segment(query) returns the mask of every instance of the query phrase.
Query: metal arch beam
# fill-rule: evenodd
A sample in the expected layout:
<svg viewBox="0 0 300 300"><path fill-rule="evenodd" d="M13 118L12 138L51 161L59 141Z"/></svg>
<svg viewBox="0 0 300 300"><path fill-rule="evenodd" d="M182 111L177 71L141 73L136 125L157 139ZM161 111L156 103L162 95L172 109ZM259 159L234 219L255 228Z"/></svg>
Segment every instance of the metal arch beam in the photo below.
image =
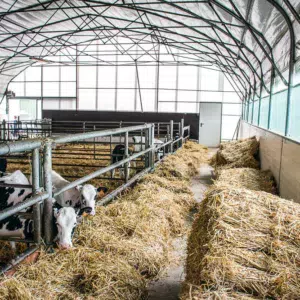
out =
<svg viewBox="0 0 300 300"><path fill-rule="evenodd" d="M159 17L165 18L164 17L164 16L159 15ZM122 19L125 21L129 22L129 20L125 19L127 20ZM110 2L109 6L113 5L111 3ZM186 27L186 25L184 24L182 25ZM150 14L153 14L151 11ZM246 62L243 63L248 64ZM223 44L222 46L224 47ZM131 19L130 21L132 21ZM135 9L136 9L136 8L135 7ZM198 33L199 33L199 32L198 31ZM221 55L222 55L222 54L221 53Z"/></svg>
<svg viewBox="0 0 300 300"><path fill-rule="evenodd" d="M283 1L291 12L296 20L297 20L298 23L300 23L300 16L295 9L292 4L291 4L289 0L283 0Z"/></svg>
<svg viewBox="0 0 300 300"><path fill-rule="evenodd" d="M233 0L229 0L229 1L236 11L238 12L239 16L234 13L233 11L226 7L218 1L216 0L209 0L213 3L222 9L226 12L233 16L246 25L250 31L250 32L264 53L266 57L271 63L272 65L275 69L277 73L280 77L284 84L287 85L287 82L284 77L280 71L277 67L273 57L272 49L273 49L266 39L265 38L262 33L257 30L249 23L243 18L241 14L232 1ZM271 54L271 58L270 56L257 37L256 34L263 40L268 47ZM274 5L274 1L270 2L269 0L265 0L267 1Z"/></svg>
<svg viewBox="0 0 300 300"><path fill-rule="evenodd" d="M225 31L217 25L213 24L200 16L182 7L164 0L159 0L159 1L172 6L178 9L186 12L207 23L213 28L214 28L226 35L234 41L235 45L238 49L244 53L241 46L241 41L235 38L234 38L232 34L228 32L228 30ZM264 77L261 78L252 65L249 61L246 55L244 55L246 59L247 60L243 62L248 65L252 72L254 77L255 77L255 75L262 81L266 89L268 90L264 83L263 78ZM254 52L245 45L244 44L244 48L258 61L259 66L261 66L261 62L258 58ZM223 24L222 19L221 21L219 17L219 23ZM227 25L224 24L224 25L227 30ZM237 40L240 44L239 46L237 42ZM219 43L223 44L221 41ZM212 39L211 39L211 40L215 41ZM262 69L261 72L262 74Z"/></svg>
<svg viewBox="0 0 300 300"><path fill-rule="evenodd" d="M203 2L205 1L202 1L198 3L207 3L207 1ZM50 2L49 3L53 1L47 1L42 4L45 4L46 2ZM86 1L89 2L96 2L94 1ZM125 21L129 22L129 20L127 20ZM162 17L164 18L164 16L159 16ZM148 11L148 13L149 13L149 12ZM151 12L150 11L150 13L151 13Z"/></svg>
<svg viewBox="0 0 300 300"><path fill-rule="evenodd" d="M185 9L180 6L177 5L173 2L171 3L164 0L158 0L166 4L176 7L176 8L184 11L192 15L196 18L201 20L209 24L210 24L210 26L215 28L222 32L224 34L228 36L232 39L234 39L234 38L221 28L212 23L208 20L202 17L197 15L190 11ZM260 61L257 57L254 52L245 45L244 44L244 48L250 53L251 53L258 62L258 63L261 67L261 63ZM252 69L256 74L257 77L261 79L259 75L256 72L252 65L250 63L250 65ZM211 40L222 45L223 47L224 43L220 42L217 41L212 39L208 36ZM194 29L189 26L185 25L188 28L192 30ZM244 61L245 65L249 65L248 63ZM203 34L198 31L196 32L199 34ZM236 45L234 46L238 47L240 50L240 47ZM162 17L168 19L167 17L161 16ZM218 22L221 23L223 22Z"/></svg>
<svg viewBox="0 0 300 300"><path fill-rule="evenodd" d="M182 36L186 38L187 36L181 34L177 32L172 32L170 33L176 34ZM162 15L154 14L156 15L163 18L167 18L164 16L160 16ZM182 24L180 22L178 23L184 26L187 27L186 25L182 23ZM174 22L175 21L169 18L166 19L170 19L169 20ZM78 31L74 31L73 34L79 31L81 30L76 30ZM130 21L122 19L123 20L129 22L130 22ZM60 35L58 36L63 36L64 34ZM204 35L208 38L210 38L206 35ZM52 38L54 37L50 38L48 39L54 39ZM230 48L229 51L232 51ZM153 14L152 12L149 14ZM119 19L121 18L117 18L115 19ZM221 44L223 47L225 46ZM197 38L195 37L194 37L192 38ZM45 40L42 41L45 42ZM197 51L197 49L194 50ZM175 22L177 23L179 22ZM51 25L50 23L49 25ZM192 29L191 27L190 29ZM56 37L57 39L57 36Z"/></svg>
<svg viewBox="0 0 300 300"><path fill-rule="evenodd" d="M260 78L258 74L256 72L248 59L243 50L239 47L249 65L251 70L252 70L252 74L254 79L254 83L256 82L256 78L255 75L257 75L263 85L265 86L264 82L263 77ZM215 14L216 14L220 21L222 21L221 17L219 15L215 9L211 6ZM224 25L226 29L230 35L231 36L232 36L231 32L228 29L226 25ZM253 92L256 93L255 87L255 83ZM259 60L259 62L261 68L261 63ZM216 33L219 38L220 39L219 35ZM233 37L231 38L235 41L233 38ZM265 88L267 89L266 86Z"/></svg>
<svg viewBox="0 0 300 300"><path fill-rule="evenodd" d="M226 49L227 52L229 53L233 52L235 54L232 50L224 46L224 44L220 41L216 41L218 40L211 39L212 43L214 43L217 48L217 44L221 46ZM250 78L245 74L244 70L242 70L236 62L235 63L236 67L238 68L250 85L251 87ZM228 62L228 59L223 55L219 49L218 48L219 51L218 55L221 56L223 56L226 61ZM201 34L208 38L209 40L209 36L205 35L207 34L200 33ZM241 58L242 61L247 65L248 65L247 61L245 61ZM166 0L159 0L162 1L165 3L169 4L171 3L164 1ZM187 29L188 28L195 31L195 29L191 28L188 25ZM175 8L181 9L181 7L174 6L177 7ZM226 34L227 33L222 30L219 31L221 31ZM234 61L235 61L234 58L230 55L233 60ZM189 11L187 11L190 13L193 13ZM218 36L219 40L221 39ZM205 47L203 44L202 47ZM182 10L184 10L183 7ZM199 17L200 19L202 18L200 17ZM213 28L215 27L213 26L212 26ZM174 5L173 3L172 6ZM196 32L199 33L198 31ZM259 75L258 76L260 79Z"/></svg>
<svg viewBox="0 0 300 300"><path fill-rule="evenodd" d="M259 61L258 59L253 52L252 53L250 49L247 49L255 58ZM217 30L220 30L225 34L227 33L223 31L222 31L223 30L218 27L215 27L219 29ZM133 21L131 20L125 19L121 19L128 22ZM111 6L115 4L108 3L110 4L106 3L106 7L107 5ZM74 18L71 18L67 19L61 20L63 23L63 21L72 19ZM159 17L166 18L165 16L159 15L158 15ZM207 22L207 20L202 18L203 21ZM137 9L139 10L141 9L136 7L133 9ZM89 0L86 2L94 2ZM99 3L103 3L102 1L100 2L96 2ZM187 27L184 23L183 26ZM175 21L173 20L172 20L168 18L171 21ZM114 5L117 6L121 6L119 5ZM153 14L151 11L150 14ZM130 9L132 9L131 6ZM169 12L164 12L167 13ZM129 8L128 6L127 8ZM156 13L155 15L157 15ZM80 17L82 17L81 15ZM212 25L211 23L210 25Z"/></svg>

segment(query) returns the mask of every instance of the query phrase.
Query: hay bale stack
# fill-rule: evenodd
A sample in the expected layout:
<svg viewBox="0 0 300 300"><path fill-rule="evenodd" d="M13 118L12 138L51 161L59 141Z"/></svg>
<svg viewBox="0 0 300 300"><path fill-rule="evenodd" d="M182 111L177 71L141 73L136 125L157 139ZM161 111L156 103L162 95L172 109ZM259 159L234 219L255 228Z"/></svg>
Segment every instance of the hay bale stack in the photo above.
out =
<svg viewBox="0 0 300 300"><path fill-rule="evenodd" d="M182 299L216 299L216 294L222 299L300 299L300 205L265 192L254 191L218 185L211 188L201 206L200 211L194 223L188 244L187 273L185 287Z"/></svg>
<svg viewBox="0 0 300 300"><path fill-rule="evenodd" d="M277 193L276 188L274 177L270 171L261 171L256 169L248 168L238 168L234 169L222 169L216 172L217 182L216 180L215 184L227 185L236 188L244 188L256 191L264 191L269 193L276 194Z"/></svg>
<svg viewBox="0 0 300 300"><path fill-rule="evenodd" d="M57 251L53 254L42 252L37 263L29 266L25 265L20 266L14 278L6 280L0 285L0 299L8 299L11 292L15 295L15 299L133 299L141 299L146 289L147 279L157 277L170 260L169 253L172 247L171 242L173 237L181 235L186 231L185 221L188 211L196 205L192 194L188 187L188 181L190 177L197 169L199 163L206 160L206 150L202 147L188 143L188 147L166 158L169 162L173 160L177 163L168 165L168 176L164 176L162 167L142 179L133 189L129 190L122 195L113 203L105 207L98 207L96 216L84 220L83 224L77 227L74 238L74 249L67 251ZM188 159L190 154L194 155L192 159ZM173 174L180 174L180 176L173 176ZM192 165L192 171L188 170Z"/></svg>
<svg viewBox="0 0 300 300"><path fill-rule="evenodd" d="M215 155L211 158L210 163L213 167L218 168L226 169L233 168L254 168L259 169L259 163L256 159L259 147L259 144L255 136L250 138L236 141L226 142L220 144L220 148Z"/></svg>

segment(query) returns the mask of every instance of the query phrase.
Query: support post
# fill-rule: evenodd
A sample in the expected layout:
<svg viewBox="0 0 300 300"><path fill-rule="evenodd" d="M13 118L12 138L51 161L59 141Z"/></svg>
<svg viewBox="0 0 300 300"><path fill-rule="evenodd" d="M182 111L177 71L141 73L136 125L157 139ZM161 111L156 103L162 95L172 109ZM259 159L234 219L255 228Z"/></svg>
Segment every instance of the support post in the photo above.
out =
<svg viewBox="0 0 300 300"><path fill-rule="evenodd" d="M174 123L172 119L170 122L170 127L169 125L170 129L170 133L169 137L172 142L170 145L170 152L173 153L173 139Z"/></svg>
<svg viewBox="0 0 300 300"><path fill-rule="evenodd" d="M145 149L148 149L150 146L150 140L151 132L150 128L146 129L145 130ZM145 168L151 167L150 166L150 153L148 152L145 156ZM143 146L141 146L142 148L140 149L143 149Z"/></svg>
<svg viewBox="0 0 300 300"><path fill-rule="evenodd" d="M184 135L184 119L181 119L180 126L180 136L183 137Z"/></svg>
<svg viewBox="0 0 300 300"><path fill-rule="evenodd" d="M181 148L182 145L183 147L184 137L184 119L181 119L180 126L180 131L182 139L181 140L181 144L179 144Z"/></svg>
<svg viewBox="0 0 300 300"><path fill-rule="evenodd" d="M37 194L39 190L40 186L40 172L39 167L40 169L40 164L39 159L40 161L39 152L39 148L37 148L32 151L32 178L33 194ZM33 206L33 210L34 230L34 239L35 243L39 244L41 240L41 232L42 228L41 223L41 205L42 204L38 203Z"/></svg>
<svg viewBox="0 0 300 300"><path fill-rule="evenodd" d="M52 155L51 157L52 151L51 146L52 146L51 142L47 142L45 145L43 152L44 158L44 187L45 191L49 194L49 198L45 200L44 205L44 229L45 243L48 245L52 244L53 238L53 214L52 191L52 175L51 177L52 169Z"/></svg>
<svg viewBox="0 0 300 300"><path fill-rule="evenodd" d="M149 128L150 134L150 144L149 142L151 149L152 147L152 151L148 152L150 153L150 165L152 169L154 168L155 160L155 153L154 136L155 126L153 123L151 128Z"/></svg>
<svg viewBox="0 0 300 300"><path fill-rule="evenodd" d="M3 136L1 136L3 141L7 140L6 139L6 120L3 119L2 124L2 133L1 131L2 135Z"/></svg>
<svg viewBox="0 0 300 300"><path fill-rule="evenodd" d="M128 158L129 157L128 142L128 132L125 132L124 145L125 143L125 158ZM125 163L124 169L125 177L125 183L127 183L129 178L129 172L128 163Z"/></svg>

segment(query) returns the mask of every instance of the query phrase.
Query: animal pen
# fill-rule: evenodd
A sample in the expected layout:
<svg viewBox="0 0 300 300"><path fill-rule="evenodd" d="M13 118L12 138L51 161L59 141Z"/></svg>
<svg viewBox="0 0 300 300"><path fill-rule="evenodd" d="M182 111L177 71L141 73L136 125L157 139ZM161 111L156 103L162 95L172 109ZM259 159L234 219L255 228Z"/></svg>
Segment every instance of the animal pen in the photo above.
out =
<svg viewBox="0 0 300 300"><path fill-rule="evenodd" d="M110 125L98 123L89 127L85 124L84 128L75 128L75 132L84 131L80 133L75 133L70 135L62 134L66 128L51 130L59 136L42 139L35 139L12 142L7 142L0 147L0 155L6 158L12 169L20 168L22 171L22 164L26 165L25 170L31 165L30 173L23 172L28 176L32 174L32 185L6 184L0 182L0 187L9 187L32 188L33 197L0 212L0 221L17 214L34 219L34 240L23 240L6 236L5 240L35 244L29 248L10 264L1 269L5 272L38 249L42 238L47 245L53 245L53 208L52 197L56 197L62 193L79 185L96 179L105 180L104 186L109 184L107 182L115 180L119 181L117 188L111 188L110 193L100 200L96 205L104 205L108 203L126 188L130 186L145 174L153 170L156 160L156 151L163 151L162 157L180 148L189 136L189 126L184 126L184 122L176 123L170 120L169 124L147 124L118 128L95 130L104 125L106 128ZM74 176L66 174L61 174L66 178L77 178L53 194L52 190L51 169L60 166L87 168L83 175ZM64 162L64 156L76 155L77 159L82 160L83 158L94 161L98 161L98 165L93 163L90 167L81 163L55 164L56 154L60 160ZM125 158L113 164L110 164L113 146L122 142L125 146ZM139 143L141 151L129 155L129 148L138 143L129 142L135 134L145 139ZM112 178L111 171L124 165L125 171L125 178ZM133 161L141 163L139 168L129 167L137 172L134 176L130 176L130 172L126 172L128 168L128 163ZM160 134L164 134L165 142L155 146L154 142L155 130ZM180 134L175 140L174 135L174 128L179 129ZM29 214L22 211L33 206L33 213ZM75 148L79 143L89 148ZM40 131L35 131L36 134L40 135ZM84 155L78 151L84 150ZM92 166L93 172L89 173ZM107 138L107 141L101 140Z"/></svg>
<svg viewBox="0 0 300 300"><path fill-rule="evenodd" d="M0 260L1 246L17 240L28 248L2 268L3 274L12 267L19 272L11 279L0 280L0 298L9 299L10 295L26 299L43 298L43 289L49 289L49 299L89 298L134 300L144 298L144 293L178 257L171 255L178 238L184 237L179 243L187 250L181 263L187 277L174 280L171 290L178 288L175 297L183 300L206 299L296 299L300 298L299 266L300 138L300 0L115 0L1 0L0 5L0 170L5 177L19 170L30 184L5 183L0 176L0 188L8 199L13 188L32 190L32 197L13 206L7 202L0 214ZM84 184L107 188L107 193L97 195L97 215L85 218L74 234L74 247L67 253L56 249L51 257L55 229L53 207L64 193ZM33 221L34 235L31 240L14 238L5 232L4 221L18 216ZM32 264L26 272L24 259L38 249L41 256L40 263ZM65 179L65 187L56 189L52 182L51 171ZM49 273L57 271L52 262L64 261L58 284ZM32 279L44 265L50 270L35 286ZM68 275L68 267L74 260L76 265ZM85 269L79 263L80 259L88 265ZM262 277L264 284L257 283Z"/></svg>

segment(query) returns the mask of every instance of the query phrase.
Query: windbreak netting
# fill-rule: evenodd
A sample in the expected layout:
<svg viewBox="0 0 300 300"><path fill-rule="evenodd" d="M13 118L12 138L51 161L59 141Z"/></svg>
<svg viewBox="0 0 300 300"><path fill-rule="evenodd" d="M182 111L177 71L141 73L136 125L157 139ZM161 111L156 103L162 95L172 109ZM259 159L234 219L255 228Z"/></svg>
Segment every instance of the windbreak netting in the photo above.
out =
<svg viewBox="0 0 300 300"><path fill-rule="evenodd" d="M227 74L230 78L235 89L243 95L243 99L248 100L250 95L258 97L270 93L273 72L279 85L286 87L289 83L289 72L292 67L291 56L291 46L295 55L296 71L299 67L299 49L298 44L300 35L299 14L300 4L298 0L284 0L280 1L268 0L178 1L150 0L94 1L64 0L55 1L35 0L1 0L0 5L0 94L3 95L10 80L30 65L37 64L42 57L47 63L52 63L57 55L64 55L63 64L74 64L72 53L76 47L97 40L104 44L110 44L133 62L139 63L144 58L127 54L130 47L146 41L151 42L154 52L161 45L165 45L169 53L176 62L193 65L210 65ZM133 45L119 47L117 38L128 37ZM152 60L159 63L159 57L154 54ZM84 46L80 51L82 55L86 55ZM141 47L145 54L151 49ZM287 18L292 25L291 30Z"/></svg>

